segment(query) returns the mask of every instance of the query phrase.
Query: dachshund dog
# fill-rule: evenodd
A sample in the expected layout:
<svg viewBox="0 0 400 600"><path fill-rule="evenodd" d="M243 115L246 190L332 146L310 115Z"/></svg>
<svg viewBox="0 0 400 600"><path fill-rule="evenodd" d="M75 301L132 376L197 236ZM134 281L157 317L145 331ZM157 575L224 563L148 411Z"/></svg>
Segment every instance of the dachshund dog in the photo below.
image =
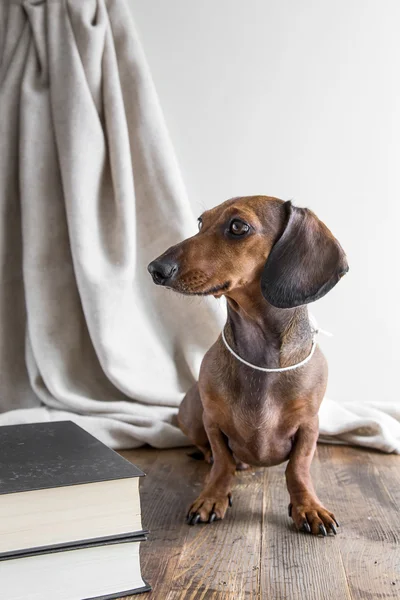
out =
<svg viewBox="0 0 400 600"><path fill-rule="evenodd" d="M316 495L310 475L310 468L318 436L318 410L327 386L327 363L318 346L314 347L313 331L309 321L307 304L324 296L348 270L346 256L338 241L312 211L272 197L255 196L231 199L204 213L199 219L199 233L170 248L147 267L154 282L185 295L212 295L217 298L225 295L227 302L227 320L224 328L225 342L221 335L204 356L198 382L188 391L180 406L178 421L182 430L212 466L203 491L191 506L187 517L190 524L209 523L224 517L231 500L235 470L252 466L272 466L288 461L285 473L290 500L289 513L298 529L316 535L336 534L337 522L333 513L326 509ZM307 363L291 370L275 371L301 362L312 354ZM272 369L266 372L256 367Z"/></svg>

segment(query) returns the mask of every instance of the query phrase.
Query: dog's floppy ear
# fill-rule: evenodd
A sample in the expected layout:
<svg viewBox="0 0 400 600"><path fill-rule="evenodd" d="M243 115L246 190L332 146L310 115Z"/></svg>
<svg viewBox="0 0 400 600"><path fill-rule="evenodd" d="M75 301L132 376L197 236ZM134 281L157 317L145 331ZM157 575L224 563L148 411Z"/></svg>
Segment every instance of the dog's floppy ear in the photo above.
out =
<svg viewBox="0 0 400 600"><path fill-rule="evenodd" d="M334 287L339 280L348 270L348 266L345 254L339 243L324 224L309 209L294 207L290 201L283 203L282 208L286 213L286 225L282 234L273 247L267 260L261 278L261 286L262 294L269 303L278 308L291 308L312 302L322 297Z"/></svg>

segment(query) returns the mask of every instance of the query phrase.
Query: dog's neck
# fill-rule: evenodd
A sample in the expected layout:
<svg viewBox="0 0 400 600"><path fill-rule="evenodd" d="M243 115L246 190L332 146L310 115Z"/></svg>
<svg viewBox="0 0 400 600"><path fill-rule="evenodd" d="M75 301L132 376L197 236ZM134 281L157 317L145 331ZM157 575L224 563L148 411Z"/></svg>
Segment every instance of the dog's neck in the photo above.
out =
<svg viewBox="0 0 400 600"><path fill-rule="evenodd" d="M259 281L253 284L232 290L226 294L228 314L227 327L228 340L232 342L238 354L247 361L259 366L271 368L285 367L304 359L310 352L312 337L308 317L308 311L306 307L301 307L290 309L281 309L274 307L266 301L262 295Z"/></svg>

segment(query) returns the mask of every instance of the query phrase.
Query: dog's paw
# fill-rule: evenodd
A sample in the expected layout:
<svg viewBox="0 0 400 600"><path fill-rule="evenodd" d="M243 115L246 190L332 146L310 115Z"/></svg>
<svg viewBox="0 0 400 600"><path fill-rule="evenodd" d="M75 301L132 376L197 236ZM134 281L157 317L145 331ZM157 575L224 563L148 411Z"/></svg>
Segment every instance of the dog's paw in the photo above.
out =
<svg viewBox="0 0 400 600"><path fill-rule="evenodd" d="M312 501L308 501L304 503L290 503L288 509L289 515L293 520L298 530L315 535L321 535L325 537L330 533L337 534L336 527L340 527L333 513L329 511L319 503Z"/></svg>
<svg viewBox="0 0 400 600"><path fill-rule="evenodd" d="M205 495L207 496L200 495L191 506L187 515L187 521L189 525L195 525L200 522L205 523L212 523L213 521L223 519L228 508L232 506L232 498L230 493L227 495L222 496L216 495Z"/></svg>

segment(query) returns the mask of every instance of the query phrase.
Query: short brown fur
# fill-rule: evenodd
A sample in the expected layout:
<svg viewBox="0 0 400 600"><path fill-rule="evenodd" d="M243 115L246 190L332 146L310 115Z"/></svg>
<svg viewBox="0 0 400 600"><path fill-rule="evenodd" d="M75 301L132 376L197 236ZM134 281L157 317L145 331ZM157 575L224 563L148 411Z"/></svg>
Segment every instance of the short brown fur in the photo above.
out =
<svg viewBox="0 0 400 600"><path fill-rule="evenodd" d="M308 209L298 209L276 198L257 196L230 200L202 214L202 227L198 234L169 249L148 267L173 264L178 269L172 278L162 283L178 292L188 294L226 296L228 312L225 334L229 344L238 354L252 364L273 368L291 365L302 360L310 353L312 338L306 303L326 293L347 270L347 263L342 249L329 230ZM235 471L248 465L271 466L287 461L286 478L290 497L289 512L298 529L317 534L336 533L336 518L317 498L310 476L310 468L318 436L318 410L327 385L327 363L318 346L310 362L296 370L280 373L260 372L239 362L226 348L220 336L203 358L198 382L187 393L180 407L178 419L181 429L200 450L212 467L204 489L188 510L189 524L204 523L223 518L230 504ZM250 233L238 237L230 233L231 223L238 220L250 226ZM285 267L284 272L279 269L280 261L290 262L293 273ZM326 255L326 260L321 267L321 257ZM273 305L265 297L271 298L278 306ZM299 265L299 257L306 257Z"/></svg>

